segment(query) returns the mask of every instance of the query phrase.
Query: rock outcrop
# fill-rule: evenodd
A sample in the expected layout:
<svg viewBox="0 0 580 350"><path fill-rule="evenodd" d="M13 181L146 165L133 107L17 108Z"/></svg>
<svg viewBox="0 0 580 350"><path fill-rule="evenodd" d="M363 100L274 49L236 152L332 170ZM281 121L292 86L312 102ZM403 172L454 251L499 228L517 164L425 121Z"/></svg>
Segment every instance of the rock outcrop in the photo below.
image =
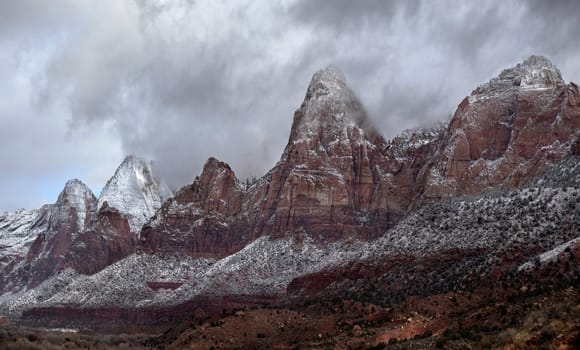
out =
<svg viewBox="0 0 580 350"><path fill-rule="evenodd" d="M149 253L178 253L198 257L205 257L226 256L235 251L242 249L250 240L249 219L248 215L242 215L242 200L246 192L240 185L232 170L228 165L211 157L205 164L202 174L190 185L183 188L175 194L173 198L167 200L149 223L144 226L140 236L140 250Z"/></svg>

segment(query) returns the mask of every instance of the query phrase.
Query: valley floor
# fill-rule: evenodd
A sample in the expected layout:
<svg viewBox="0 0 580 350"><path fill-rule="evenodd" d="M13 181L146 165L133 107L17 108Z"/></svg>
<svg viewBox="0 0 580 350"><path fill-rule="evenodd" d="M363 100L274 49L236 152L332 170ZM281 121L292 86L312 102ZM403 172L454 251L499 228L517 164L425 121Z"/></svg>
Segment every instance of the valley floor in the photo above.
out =
<svg viewBox="0 0 580 350"><path fill-rule="evenodd" d="M366 302L336 299L329 301L308 301L298 307L249 307L242 309L227 310L211 318L187 320L159 335L130 334L100 335L88 332L67 333L26 328L0 328L0 349L345 349L580 349L580 291L577 286L530 291L525 290L509 295L490 290L433 295L426 298L409 298L406 302L390 307L385 307Z"/></svg>

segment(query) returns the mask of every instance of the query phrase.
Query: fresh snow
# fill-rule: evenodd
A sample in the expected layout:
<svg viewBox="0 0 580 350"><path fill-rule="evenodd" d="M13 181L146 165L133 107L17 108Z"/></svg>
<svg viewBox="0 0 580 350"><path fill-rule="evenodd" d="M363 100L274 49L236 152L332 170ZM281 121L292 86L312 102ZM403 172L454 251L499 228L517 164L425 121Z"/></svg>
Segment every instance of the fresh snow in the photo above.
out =
<svg viewBox="0 0 580 350"><path fill-rule="evenodd" d="M539 255L535 258L519 266L518 271L522 271L531 269L534 267L536 259L541 264L545 264L553 261L557 259L567 248L571 248L580 242L580 237L575 238L569 241L559 245L554 248L543 253Z"/></svg>
<svg viewBox="0 0 580 350"><path fill-rule="evenodd" d="M14 212L10 212L0 213L0 258L8 256L25 256L29 247L36 238L40 230L32 230L31 228L35 222L40 210L29 210L21 209Z"/></svg>
<svg viewBox="0 0 580 350"><path fill-rule="evenodd" d="M489 263L478 264L480 273L486 273L495 263L498 251L512 247L541 247L545 253L539 257L543 261L550 259L571 245L580 242L579 232L564 231L561 227L575 218L580 190L578 186L563 187L547 185L560 183L570 176L570 169L577 171L577 160L561 162L559 169L553 169L542 179L521 190L447 200L420 208L378 239L365 242L348 238L338 242L322 244L309 238L308 234L286 239L273 239L267 236L259 238L238 252L218 261L177 256L134 254L91 276L80 275L68 270L46 281L37 288L16 294L8 294L0 298L0 311L16 315L27 308L46 306L103 307L139 307L180 304L197 296L210 295L283 295L292 279L311 273L347 265L354 262L370 262L405 256L422 258L453 249L478 249ZM181 282L181 287L174 290L151 290L146 282Z"/></svg>
<svg viewBox="0 0 580 350"><path fill-rule="evenodd" d="M85 227L87 217L92 210L94 210L96 199L91 190L81 181L77 179L73 179L66 182L64 189L59 196L55 205L55 213L62 215L69 215L69 211L62 208L70 208L75 210L77 221L77 230L82 231ZM62 220L63 223L66 220Z"/></svg>
<svg viewBox="0 0 580 350"><path fill-rule="evenodd" d="M128 156L117 169L114 175L107 183L102 191L98 201L98 207L101 208L105 201L111 207L118 209L122 213L128 215L130 227L133 232L138 233L145 222L149 220L161 206L164 200L172 196L171 191L165 183L155 178L151 163L134 156Z"/></svg>

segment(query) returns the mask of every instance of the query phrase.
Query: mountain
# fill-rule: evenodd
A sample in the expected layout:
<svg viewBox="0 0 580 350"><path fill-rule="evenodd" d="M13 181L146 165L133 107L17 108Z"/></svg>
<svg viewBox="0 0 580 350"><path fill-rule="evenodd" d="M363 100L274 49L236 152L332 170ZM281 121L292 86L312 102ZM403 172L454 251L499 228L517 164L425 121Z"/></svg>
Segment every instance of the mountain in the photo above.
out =
<svg viewBox="0 0 580 350"><path fill-rule="evenodd" d="M4 243L3 262L3 278L0 286L3 291L17 291L26 288L34 288L43 281L67 269L71 269L82 274L92 274L129 255L135 251L139 223L147 220L159 208L162 198L172 195L167 187L153 177L151 165L140 158L129 156L121 164L102 192L98 200L88 187L78 179L68 181L54 204L47 205L38 210L7 213L2 216L2 239Z"/></svg>
<svg viewBox="0 0 580 350"><path fill-rule="evenodd" d="M360 102L349 88L343 75L333 66L314 74L301 107L295 113L289 140L280 160L263 178L248 188L242 186L229 166L212 158L206 164L200 177L190 186L184 187L173 200L166 202L153 221L144 227L140 244L144 252L184 253L188 256L222 258L239 250L257 238L267 235L278 238L301 234L305 234L322 242L331 242L353 236L364 239L376 238L393 226L411 210L419 205L450 197L481 193L500 186L518 187L544 172L550 164L556 163L569 153L580 128L580 95L576 84L565 84L558 69L545 57L532 56L521 64L506 70L463 100L446 129L418 130L386 142L374 129Z"/></svg>
<svg viewBox="0 0 580 350"><path fill-rule="evenodd" d="M531 178L542 174L550 164L556 163L569 153L573 143L577 140L580 127L580 93L575 83L565 84L558 69L546 57L532 56L519 65L505 70L497 77L476 89L461 102L446 131L432 161L433 165L426 172L424 197L433 199L479 193L487 189L501 185L511 187L524 185Z"/></svg>
<svg viewBox="0 0 580 350"><path fill-rule="evenodd" d="M161 209L142 231L140 246L147 253L183 253L192 257L222 258L236 252L259 237L267 235L278 238L302 234L323 242L336 241L350 236L366 239L375 238L394 225L406 212L417 189L414 181L427 157L434 149L432 140L427 140L415 148L400 149L397 157L390 157L396 151L388 145L373 127L360 102L347 85L344 76L333 66L314 74L301 107L295 113L289 139L281 158L269 172L250 187L243 186L228 165L213 158L208 160L201 175L192 184L181 189L174 198L164 203Z"/></svg>
<svg viewBox="0 0 580 350"><path fill-rule="evenodd" d="M281 158L268 173L251 185L241 184L230 166L214 158L208 159L201 174L162 203L137 235L134 228L164 197L149 168L132 158L123 163L97 202L93 219L69 246L65 262L41 283L0 298L0 311L21 323L97 327L103 324L174 322L204 322L229 309L257 304L298 307L312 301L352 300L385 308L412 300L443 300L436 314L416 309L428 331L443 333L457 309L446 300L464 299L485 308L545 287L562 288L575 285L580 272L575 261L580 258L579 171L580 101L576 84L563 82L560 72L546 58L533 56L476 89L460 103L449 125L423 130L410 130L388 142L377 133L343 75L333 66L314 74L301 107L295 112L289 139ZM462 309L466 324L477 325L477 317ZM360 318L358 324L367 325L373 322ZM72 215L70 226L80 217Z"/></svg>
<svg viewBox="0 0 580 350"><path fill-rule="evenodd" d="M127 156L119 166L113 176L107 183L100 194L97 207L102 208L106 201L108 207L113 207L128 216L131 229L133 233L138 233L145 222L149 220L160 207L163 201L172 196L172 192L164 182L159 180L154 177L153 171L151 163L135 156Z"/></svg>
<svg viewBox="0 0 580 350"><path fill-rule="evenodd" d="M79 180L74 179L66 183L55 204L51 206L47 230L39 234L33 243L26 257L26 265L30 275L25 277L29 286L35 286L45 279L53 275L58 270L62 268L63 257L70 249L72 241L86 229L96 211L97 199L89 188Z"/></svg>

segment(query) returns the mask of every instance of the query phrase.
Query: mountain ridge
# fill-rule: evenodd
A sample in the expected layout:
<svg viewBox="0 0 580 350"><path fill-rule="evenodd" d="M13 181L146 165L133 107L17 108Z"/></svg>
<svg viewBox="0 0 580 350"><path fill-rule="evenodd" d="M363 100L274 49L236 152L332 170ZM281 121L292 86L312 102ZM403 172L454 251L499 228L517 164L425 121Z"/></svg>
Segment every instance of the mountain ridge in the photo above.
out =
<svg viewBox="0 0 580 350"><path fill-rule="evenodd" d="M92 193L91 189L80 180L76 179L68 180L54 204L46 205L40 209L27 212L27 221L22 223L18 216L5 224L10 230L2 234L4 241L10 244L6 253L0 251L0 258L3 275L0 285L2 291L16 291L37 286L45 280L66 269L71 268L81 273L94 273L135 252L136 236L140 228L136 228L139 222L144 222L159 203L161 196L168 196L172 194L153 178L151 165L140 158L133 156L127 156L105 187L99 199ZM15 242L16 236L24 236L23 230L28 230L23 242ZM21 231L9 227L17 224ZM4 214L7 219L11 214Z"/></svg>
<svg viewBox="0 0 580 350"><path fill-rule="evenodd" d="M186 310L206 315L228 305L227 298L236 299L239 305L257 299L272 303L350 295L388 304L411 296L471 289L498 280L519 284L527 269L517 270L540 255L541 263L549 252L566 262L565 244L576 250L578 189L573 180L578 159L575 153L580 127L580 95L576 85L563 83L545 58L531 58L520 65L499 74L487 93L482 90L463 99L448 126L426 131L414 130L388 141L376 134L355 94L350 90L343 75L331 67L313 74L304 101L294 115L287 148L269 172L250 186L243 186L227 163L209 157L200 175L162 203L137 236L130 226L127 214L102 202L91 230L101 235L86 235L97 239L74 242L66 264L36 287L25 289L0 303L0 310L28 320L75 316L87 322L102 309L112 317L141 315L145 321L155 322L159 314L178 317ZM530 77L522 91L513 72ZM567 272L573 279L577 271L570 267Z"/></svg>

